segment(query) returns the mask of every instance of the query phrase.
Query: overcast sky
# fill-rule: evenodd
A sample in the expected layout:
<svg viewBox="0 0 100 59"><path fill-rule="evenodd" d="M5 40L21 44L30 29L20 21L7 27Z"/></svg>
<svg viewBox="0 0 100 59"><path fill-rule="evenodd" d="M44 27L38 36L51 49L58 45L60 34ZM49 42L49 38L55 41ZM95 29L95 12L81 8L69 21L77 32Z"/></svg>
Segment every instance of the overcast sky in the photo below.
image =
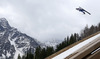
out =
<svg viewBox="0 0 100 59"><path fill-rule="evenodd" d="M63 40L64 38L72 33L79 32L86 26L87 23L89 26L93 24L93 25L97 25L100 21L100 1L98 0L0 0L0 17L5 17L9 22L12 27L18 28L18 30L31 36L32 37L33 37L40 41L52 40L54 39L59 40ZM85 14L87 15L85 15L80 12L74 9L80 6L90 12L92 15Z"/></svg>

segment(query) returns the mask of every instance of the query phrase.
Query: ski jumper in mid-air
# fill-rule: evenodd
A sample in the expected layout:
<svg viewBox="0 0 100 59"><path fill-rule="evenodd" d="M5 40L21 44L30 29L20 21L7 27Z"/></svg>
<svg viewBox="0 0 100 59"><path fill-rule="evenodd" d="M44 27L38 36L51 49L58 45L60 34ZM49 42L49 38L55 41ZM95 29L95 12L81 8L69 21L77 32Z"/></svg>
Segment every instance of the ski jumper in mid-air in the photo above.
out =
<svg viewBox="0 0 100 59"><path fill-rule="evenodd" d="M75 9L77 10L83 13L83 14L88 13L90 15L92 14L90 13L84 9L80 7Z"/></svg>

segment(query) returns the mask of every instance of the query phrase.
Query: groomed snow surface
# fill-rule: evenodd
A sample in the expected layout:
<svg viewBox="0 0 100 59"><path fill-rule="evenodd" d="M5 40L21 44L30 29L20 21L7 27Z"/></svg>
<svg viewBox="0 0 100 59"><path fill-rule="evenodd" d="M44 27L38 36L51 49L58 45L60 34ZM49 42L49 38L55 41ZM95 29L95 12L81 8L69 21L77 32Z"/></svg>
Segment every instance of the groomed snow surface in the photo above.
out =
<svg viewBox="0 0 100 59"><path fill-rule="evenodd" d="M94 36L80 43L69 49L64 52L63 52L60 54L52 58L53 59L64 59L65 58L76 51L89 43L100 36L100 34L98 34Z"/></svg>

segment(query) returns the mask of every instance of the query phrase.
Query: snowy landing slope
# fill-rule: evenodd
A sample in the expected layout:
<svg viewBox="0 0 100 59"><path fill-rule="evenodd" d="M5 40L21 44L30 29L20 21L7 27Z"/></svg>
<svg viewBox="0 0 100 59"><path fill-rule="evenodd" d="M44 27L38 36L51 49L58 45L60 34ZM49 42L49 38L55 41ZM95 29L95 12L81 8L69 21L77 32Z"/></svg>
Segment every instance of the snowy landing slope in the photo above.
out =
<svg viewBox="0 0 100 59"><path fill-rule="evenodd" d="M100 37L100 34L98 34L94 36L80 43L69 49L54 57L51 59L64 59L65 58L76 51L89 43L99 37Z"/></svg>

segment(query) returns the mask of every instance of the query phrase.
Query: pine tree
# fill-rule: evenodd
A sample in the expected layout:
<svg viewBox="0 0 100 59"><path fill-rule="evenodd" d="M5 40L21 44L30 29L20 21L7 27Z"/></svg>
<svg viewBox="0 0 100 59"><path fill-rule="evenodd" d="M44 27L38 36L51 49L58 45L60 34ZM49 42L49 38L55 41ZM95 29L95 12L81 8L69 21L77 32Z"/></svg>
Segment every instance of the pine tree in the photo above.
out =
<svg viewBox="0 0 100 59"><path fill-rule="evenodd" d="M69 46L69 37L67 35L67 46Z"/></svg>
<svg viewBox="0 0 100 59"><path fill-rule="evenodd" d="M99 32L100 30L100 22L97 27L98 29Z"/></svg>
<svg viewBox="0 0 100 59"><path fill-rule="evenodd" d="M20 53L19 55L18 53L18 58L16 59L21 59Z"/></svg>
<svg viewBox="0 0 100 59"><path fill-rule="evenodd" d="M25 56L23 54L22 59L25 59Z"/></svg>
<svg viewBox="0 0 100 59"><path fill-rule="evenodd" d="M47 57L46 49L44 47L41 51L41 55L40 53L41 57L41 59L43 59Z"/></svg>
<svg viewBox="0 0 100 59"><path fill-rule="evenodd" d="M35 55L35 59L41 59L41 54L40 56L41 51L41 47L40 46L36 48Z"/></svg>
<svg viewBox="0 0 100 59"><path fill-rule="evenodd" d="M47 45L46 52L47 54L46 55L48 56L52 54L53 52L54 54L54 48L52 47L48 47Z"/></svg>
<svg viewBox="0 0 100 59"><path fill-rule="evenodd" d="M74 38L73 33L70 37L70 43L68 44L73 44L74 42Z"/></svg>

